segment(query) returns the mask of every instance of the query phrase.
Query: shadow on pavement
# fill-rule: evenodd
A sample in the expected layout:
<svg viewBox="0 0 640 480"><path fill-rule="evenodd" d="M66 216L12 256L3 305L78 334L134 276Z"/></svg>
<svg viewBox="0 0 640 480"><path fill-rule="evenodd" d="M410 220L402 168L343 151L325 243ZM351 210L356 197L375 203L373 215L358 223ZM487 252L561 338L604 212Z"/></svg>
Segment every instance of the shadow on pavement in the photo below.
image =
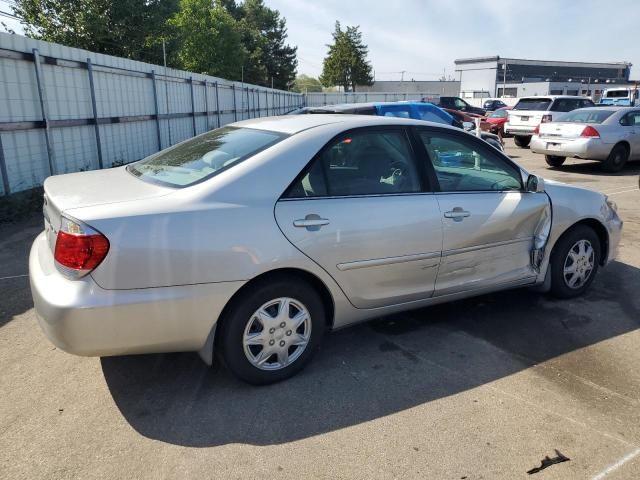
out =
<svg viewBox="0 0 640 480"><path fill-rule="evenodd" d="M560 172L595 175L600 176L620 177L621 176L636 176L640 174L640 161L629 161L621 171L613 173L605 170L600 161L580 160L576 159L576 163L570 163L564 164L560 167L556 168L549 167L549 169ZM574 159L567 159L568 161Z"/></svg>
<svg viewBox="0 0 640 480"><path fill-rule="evenodd" d="M640 283L640 270L622 263L613 263L597 277L588 295L574 301L556 301L527 290L510 291L387 317L328 335L323 348L305 371L290 380L267 387L252 387L235 380L221 367L207 368L195 354L172 354L103 358L101 362L106 381L116 405L133 428L144 436L173 444L201 447L238 443L261 445L280 444L356 425L473 388L528 368L535 364L637 329L640 322L640 309L631 289Z"/></svg>

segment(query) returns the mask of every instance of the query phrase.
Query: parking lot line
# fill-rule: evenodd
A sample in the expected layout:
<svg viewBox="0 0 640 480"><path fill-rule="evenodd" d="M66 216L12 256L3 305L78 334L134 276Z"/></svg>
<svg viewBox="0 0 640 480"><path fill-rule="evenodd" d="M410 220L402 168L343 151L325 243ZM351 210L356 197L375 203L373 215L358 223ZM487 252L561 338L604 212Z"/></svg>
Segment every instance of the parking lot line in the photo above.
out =
<svg viewBox="0 0 640 480"><path fill-rule="evenodd" d="M21 275L16 275L10 276L0 277L0 280L4 280L11 279L27 277L29 275L27 274L19 274Z"/></svg>
<svg viewBox="0 0 640 480"><path fill-rule="evenodd" d="M612 196L610 195L615 195L625 193L636 191L640 191L639 190L638 188L630 188L632 189L627 189L610 192L603 192L607 195Z"/></svg>
<svg viewBox="0 0 640 480"><path fill-rule="evenodd" d="M637 449L628 454L613 464L608 467L604 470L592 478L592 480L601 480L611 473L618 469L625 464L640 454L640 448Z"/></svg>

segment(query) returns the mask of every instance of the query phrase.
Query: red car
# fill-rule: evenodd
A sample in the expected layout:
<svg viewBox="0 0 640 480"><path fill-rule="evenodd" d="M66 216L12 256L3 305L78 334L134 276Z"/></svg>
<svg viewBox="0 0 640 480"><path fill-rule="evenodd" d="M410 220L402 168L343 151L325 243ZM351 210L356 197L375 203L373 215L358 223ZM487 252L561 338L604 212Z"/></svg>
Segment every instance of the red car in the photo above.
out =
<svg viewBox="0 0 640 480"><path fill-rule="evenodd" d="M489 132L497 134L501 136L505 136L504 125L508 119L508 115L507 111L512 107L504 107L488 113L486 120L490 125Z"/></svg>

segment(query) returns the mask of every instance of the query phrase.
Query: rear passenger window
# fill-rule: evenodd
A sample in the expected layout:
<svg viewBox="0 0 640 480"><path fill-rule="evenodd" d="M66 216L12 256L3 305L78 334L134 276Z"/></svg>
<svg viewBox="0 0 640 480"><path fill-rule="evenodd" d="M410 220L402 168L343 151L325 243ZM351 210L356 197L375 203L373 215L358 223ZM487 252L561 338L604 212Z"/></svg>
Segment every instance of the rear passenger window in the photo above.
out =
<svg viewBox="0 0 640 480"><path fill-rule="evenodd" d="M376 130L365 132L356 132L340 137L326 148L315 158L305 174L291 186L284 196L287 198L391 194L419 192L421 189L420 178L408 140L404 131L400 130L387 131Z"/></svg>

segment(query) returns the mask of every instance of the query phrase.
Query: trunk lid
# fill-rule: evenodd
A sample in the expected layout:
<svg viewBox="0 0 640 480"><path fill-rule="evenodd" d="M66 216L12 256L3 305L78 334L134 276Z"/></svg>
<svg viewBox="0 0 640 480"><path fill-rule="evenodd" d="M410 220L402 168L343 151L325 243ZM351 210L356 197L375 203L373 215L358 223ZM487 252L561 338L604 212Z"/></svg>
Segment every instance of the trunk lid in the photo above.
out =
<svg viewBox="0 0 640 480"><path fill-rule="evenodd" d="M583 123L557 122L540 123L539 133L540 138L546 138L569 139L579 138L587 125Z"/></svg>
<svg viewBox="0 0 640 480"><path fill-rule="evenodd" d="M45 231L50 245L53 250L61 222L61 216L64 211L74 208L93 206L159 197L171 193L176 190L148 183L138 179L126 171L126 166L109 169L58 175L47 178L44 183L44 198L43 211Z"/></svg>

